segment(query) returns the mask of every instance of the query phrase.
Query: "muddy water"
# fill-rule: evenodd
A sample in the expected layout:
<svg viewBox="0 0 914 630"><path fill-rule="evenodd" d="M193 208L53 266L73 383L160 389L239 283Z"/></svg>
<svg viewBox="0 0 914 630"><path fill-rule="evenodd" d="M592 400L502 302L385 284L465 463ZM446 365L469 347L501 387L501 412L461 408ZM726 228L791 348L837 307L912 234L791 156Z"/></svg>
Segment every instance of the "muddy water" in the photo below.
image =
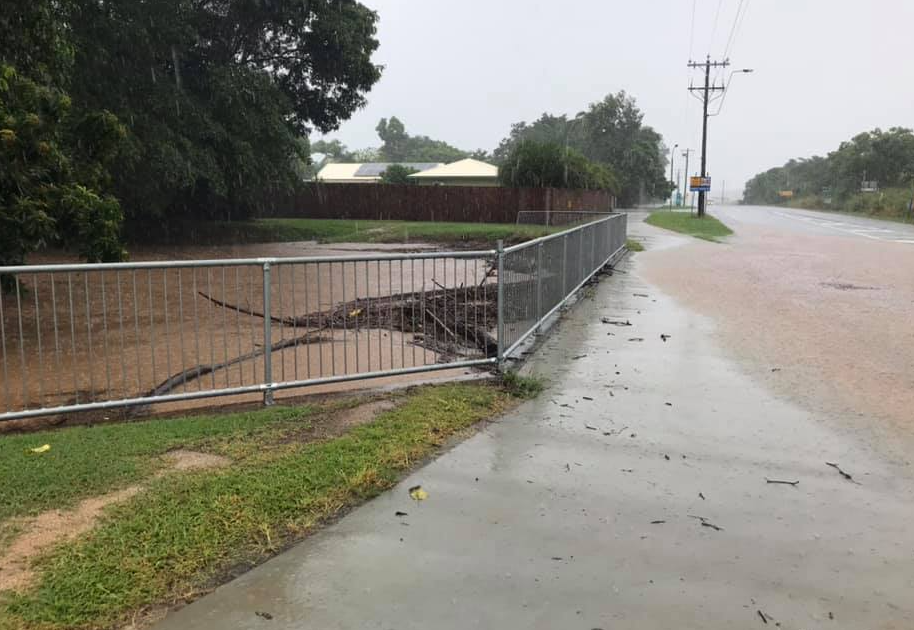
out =
<svg viewBox="0 0 914 630"><path fill-rule="evenodd" d="M857 417L854 429L880 435L890 444L901 435L908 444L914 443L914 336L910 322L914 312L914 246L841 236L800 233L775 227L735 222L736 235L726 244L713 244L677 237L642 224L635 229L649 238L649 251L639 255L643 275L691 308L714 318L727 348L748 361L755 375L775 391L815 411L823 411L835 418Z"/></svg>
<svg viewBox="0 0 914 630"><path fill-rule="evenodd" d="M210 268L23 275L24 292L2 296L0 361L0 411L145 395L171 377L183 373L168 394L260 384L264 381L264 364L263 351L263 273L260 265ZM316 314L286 325L272 323L270 344L299 339L289 347L272 353L273 382L292 381L438 363L443 357L417 344L413 335L399 330L416 328L411 322L389 322L380 316L398 293L448 288L461 296L474 292L481 302L489 297L486 282L479 286L487 266L484 260L445 259L332 263L274 264L271 269L271 315L280 319ZM134 251L133 259L217 259L251 257L318 256L389 253L391 248L373 246L372 252L356 246L327 247L306 243ZM362 300L361 307L352 310L341 328L328 330L320 313L352 300ZM446 325L454 318L441 304L429 301L426 308ZM494 326L482 308L464 314L486 327ZM232 363L210 372L206 366ZM60 262L47 257L30 262Z"/></svg>

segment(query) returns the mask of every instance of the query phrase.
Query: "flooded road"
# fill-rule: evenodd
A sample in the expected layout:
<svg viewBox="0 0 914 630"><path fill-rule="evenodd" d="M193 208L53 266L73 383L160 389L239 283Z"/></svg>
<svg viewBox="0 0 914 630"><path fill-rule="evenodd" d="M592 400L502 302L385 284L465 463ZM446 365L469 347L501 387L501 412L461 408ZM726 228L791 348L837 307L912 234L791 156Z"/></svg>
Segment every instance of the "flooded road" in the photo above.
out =
<svg viewBox="0 0 914 630"><path fill-rule="evenodd" d="M691 255L677 238L639 226L654 252L636 256L573 309L526 367L549 383L543 393L327 529L162 621L156 630L263 627L256 610L271 614L271 629L444 628L552 629L556 628L719 629L777 627L785 630L834 629L901 629L914 627L914 529L914 483L909 456L891 456L873 418L860 418L849 395L843 412L818 399L810 369L794 372L779 390L771 362L762 367L732 341L725 318L705 316L644 278L657 273L653 258ZM407 489L419 483L430 495L421 503L410 501ZM772 333L771 343L789 344Z"/></svg>
<svg viewBox="0 0 914 630"><path fill-rule="evenodd" d="M733 354L750 363L750 370L774 390L810 410L833 416L835 421L850 417L849 430L879 434L890 449L904 439L900 454L909 453L914 443L914 282L914 231L911 226L815 212L800 212L775 208L715 206L712 211L736 231L723 245L687 239L639 223L635 229L647 236L649 251L642 256L644 276L694 310L713 318L720 326L721 343Z"/></svg>

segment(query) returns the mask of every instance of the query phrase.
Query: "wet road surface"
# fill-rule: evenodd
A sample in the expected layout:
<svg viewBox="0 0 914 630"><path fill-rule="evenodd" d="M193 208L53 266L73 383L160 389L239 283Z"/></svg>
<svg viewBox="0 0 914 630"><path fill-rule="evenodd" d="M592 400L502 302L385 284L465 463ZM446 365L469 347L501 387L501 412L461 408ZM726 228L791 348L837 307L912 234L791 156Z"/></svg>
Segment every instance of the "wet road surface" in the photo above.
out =
<svg viewBox="0 0 914 630"><path fill-rule="evenodd" d="M768 227L786 231L792 231L831 236L843 236L863 238L873 240L914 245L914 225L891 222L861 216L797 209L754 206L713 206L709 211L726 222Z"/></svg>
<svg viewBox="0 0 914 630"><path fill-rule="evenodd" d="M377 498L296 547L162 621L158 630L248 628L302 629L551 628L726 629L777 626L785 630L820 628L911 628L914 624L914 529L910 528L914 485L908 460L889 458L877 442L852 430L854 414L837 417L806 408L787 396L774 394L760 367L730 350L716 320L685 307L642 278L650 257L636 257L572 311L527 366L550 383L540 398L527 402ZM675 253L681 241L653 232L649 234L657 255ZM430 496L420 504L410 500L407 488L420 483ZM631 327L600 323L601 317L630 322ZM837 463L854 478L851 482L825 462ZM766 483L766 479L800 482L796 486Z"/></svg>

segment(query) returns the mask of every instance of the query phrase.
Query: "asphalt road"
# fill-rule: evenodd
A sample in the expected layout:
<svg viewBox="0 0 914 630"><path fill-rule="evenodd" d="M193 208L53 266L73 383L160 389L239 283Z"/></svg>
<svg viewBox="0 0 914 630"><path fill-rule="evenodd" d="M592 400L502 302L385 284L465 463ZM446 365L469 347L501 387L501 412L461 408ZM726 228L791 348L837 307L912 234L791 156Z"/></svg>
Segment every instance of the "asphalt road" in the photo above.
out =
<svg viewBox="0 0 914 630"><path fill-rule="evenodd" d="M730 244L717 245L671 235L633 220L632 232L647 240L648 251L633 258L570 313L527 366L548 382L547 390L417 472L396 487L296 547L165 619L157 630L273 629L549 629L556 628L717 629L778 627L784 630L834 629L901 629L914 627L914 480L903 426L877 413L863 415L871 382L855 380L851 395L835 404L831 383L844 372L846 337L825 344L824 338L853 319L841 301L864 294L890 304L899 294L879 266L843 267L847 252L878 257L885 245L860 235L827 235L824 228L755 210L714 209L739 230ZM908 382L896 372L908 364L883 354L881 333L870 339L870 351L854 345L861 361L874 361L881 380L898 377L891 390ZM407 488L420 483L430 494L421 504L409 499ZM879 279L878 289L836 289L821 282L842 286ZM880 310L869 310L876 327L886 325ZM603 317L632 324L624 327L600 322ZM821 363L804 363L813 355L822 355ZM814 309L822 302L831 319ZM911 356L910 343L898 353Z"/></svg>
<svg viewBox="0 0 914 630"><path fill-rule="evenodd" d="M808 234L855 237L879 241L886 241L914 245L914 225L898 223L853 215L807 210L754 206L722 206L712 205L708 211L728 223L772 227L787 231L795 231Z"/></svg>

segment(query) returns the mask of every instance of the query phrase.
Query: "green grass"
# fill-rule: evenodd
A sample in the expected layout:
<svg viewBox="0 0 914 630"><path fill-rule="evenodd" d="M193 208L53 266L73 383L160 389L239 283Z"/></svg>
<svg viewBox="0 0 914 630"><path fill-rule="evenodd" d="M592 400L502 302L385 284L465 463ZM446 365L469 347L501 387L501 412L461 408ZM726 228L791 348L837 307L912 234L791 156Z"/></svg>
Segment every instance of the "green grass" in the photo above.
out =
<svg viewBox="0 0 914 630"><path fill-rule="evenodd" d="M544 383L542 379L534 376L523 376L515 371L507 371L503 374L502 381L505 389L514 396L524 399L531 399L536 397L544 388Z"/></svg>
<svg viewBox="0 0 914 630"><path fill-rule="evenodd" d="M698 238L718 243L720 239L734 233L728 227L717 219L710 215L700 218L684 212L674 212L659 210L650 214L644 221L650 225L686 234Z"/></svg>
<svg viewBox="0 0 914 630"><path fill-rule="evenodd" d="M221 239L252 242L284 242L314 240L325 243L350 242L382 243L429 242L443 243L480 242L492 244L499 239L513 243L545 235L563 229L559 227L549 227L533 225L435 222L427 221L382 221L288 218L278 219L264 219L247 222L214 224L213 229Z"/></svg>
<svg viewBox="0 0 914 630"><path fill-rule="evenodd" d="M633 239L627 239L626 244L626 248L631 252L639 252L644 251L644 247L641 242Z"/></svg>
<svg viewBox="0 0 914 630"><path fill-rule="evenodd" d="M110 424L91 427L86 426L0 437L0 521L16 516L31 515L45 510L67 508L84 498L127 486L149 476L165 464L159 456L179 446L237 457L240 438L250 442L262 433L303 425L313 410L308 407L276 407L251 412L146 421L127 424ZM52 449L42 454L32 453L30 449L48 443Z"/></svg>
<svg viewBox="0 0 914 630"><path fill-rule="evenodd" d="M400 406L338 438L307 444L257 439L257 446L247 457L226 468L153 478L143 493L122 504L112 506L95 529L75 541L64 544L38 561L38 583L26 593L10 594L0 608L0 629L119 628L135 611L180 600L224 579L229 570L253 565L305 535L310 529L350 506L370 498L395 484L402 474L444 445L448 439L465 433L471 425L504 409L510 398L504 390L481 384L451 384L414 389ZM132 459L124 451L79 449L83 460ZM274 409L247 413L248 418L264 417L261 426L293 419ZM146 452L160 452L173 438L167 437ZM233 440L246 442L247 429L240 428ZM68 484L65 480L48 478L49 485ZM436 488L430 487L428 502L436 501ZM116 425L111 430L133 430L133 425ZM404 507L411 500L403 496Z"/></svg>

